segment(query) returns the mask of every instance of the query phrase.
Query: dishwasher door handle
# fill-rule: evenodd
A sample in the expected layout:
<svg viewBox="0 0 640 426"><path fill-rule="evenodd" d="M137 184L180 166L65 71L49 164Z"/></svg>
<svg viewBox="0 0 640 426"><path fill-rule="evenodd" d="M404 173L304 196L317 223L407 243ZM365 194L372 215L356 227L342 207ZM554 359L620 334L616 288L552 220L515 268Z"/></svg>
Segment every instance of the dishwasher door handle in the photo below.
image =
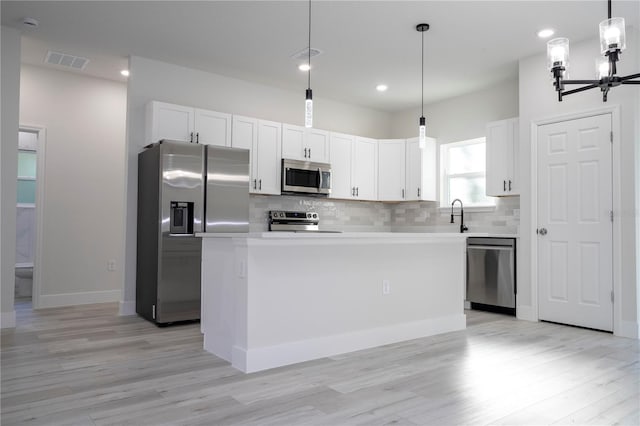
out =
<svg viewBox="0 0 640 426"><path fill-rule="evenodd" d="M466 247L468 248L466 249L485 250L496 250L509 251L513 251L515 247L509 246L494 246L474 245L470 245Z"/></svg>

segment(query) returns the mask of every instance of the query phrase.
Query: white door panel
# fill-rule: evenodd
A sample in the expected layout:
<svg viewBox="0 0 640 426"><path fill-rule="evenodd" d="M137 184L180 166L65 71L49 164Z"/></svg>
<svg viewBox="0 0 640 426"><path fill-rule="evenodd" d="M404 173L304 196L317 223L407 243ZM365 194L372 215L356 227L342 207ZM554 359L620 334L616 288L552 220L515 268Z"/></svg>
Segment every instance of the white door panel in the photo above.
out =
<svg viewBox="0 0 640 426"><path fill-rule="evenodd" d="M538 235L538 261L539 319L610 331L614 328L611 296L613 288L612 257L612 224L610 218L612 200L611 115L605 114L580 119L540 126L538 130L538 229L546 229L548 233Z"/></svg>

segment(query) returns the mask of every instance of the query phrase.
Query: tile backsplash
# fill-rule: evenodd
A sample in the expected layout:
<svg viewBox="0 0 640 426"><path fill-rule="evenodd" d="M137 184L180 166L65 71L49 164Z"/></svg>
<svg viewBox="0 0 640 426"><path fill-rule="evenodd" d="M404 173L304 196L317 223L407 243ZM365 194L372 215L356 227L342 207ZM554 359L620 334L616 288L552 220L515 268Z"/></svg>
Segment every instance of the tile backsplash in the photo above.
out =
<svg viewBox="0 0 640 426"><path fill-rule="evenodd" d="M324 230L332 230L348 232L457 232L459 227L459 217L456 217L456 224L450 224L450 209L441 209L437 202L414 202L392 203L340 200L293 196L278 196L250 195L250 232L262 232L268 230L268 210L285 210L316 211L320 216L320 228ZM519 197L496 198L495 211L465 211L465 223L471 232L482 232L512 234L519 232ZM456 207L456 213L460 210Z"/></svg>

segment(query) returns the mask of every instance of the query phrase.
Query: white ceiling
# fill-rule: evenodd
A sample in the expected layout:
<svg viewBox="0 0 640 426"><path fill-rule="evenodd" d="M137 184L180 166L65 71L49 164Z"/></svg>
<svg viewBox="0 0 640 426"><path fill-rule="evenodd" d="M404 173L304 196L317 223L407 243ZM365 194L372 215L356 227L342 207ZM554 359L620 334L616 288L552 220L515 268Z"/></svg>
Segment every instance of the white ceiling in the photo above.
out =
<svg viewBox="0 0 640 426"><path fill-rule="evenodd" d="M416 24L427 21L432 27L425 35L425 103L431 102L480 89L517 75L517 59L545 52L545 41L538 39L535 32L544 27L556 28L557 34L575 41L598 36L598 22L606 18L606 1L340 1L314 0L312 4L312 47L322 50L324 54L312 59L311 85L316 97L330 98L386 111L396 111L420 105L420 34L415 29ZM91 59L85 72L96 76L125 81L118 72L126 67L128 55L136 55L298 91L304 96L307 75L297 69L298 63L289 56L307 47L308 2L302 1L3 1L1 5L2 24L19 28L24 17L32 17L41 21L38 29L23 29L23 62L41 65L48 49ZM628 25L639 26L640 2L636 0L613 1L613 15L625 17ZM386 82L390 89L384 93L375 92L375 85Z"/></svg>

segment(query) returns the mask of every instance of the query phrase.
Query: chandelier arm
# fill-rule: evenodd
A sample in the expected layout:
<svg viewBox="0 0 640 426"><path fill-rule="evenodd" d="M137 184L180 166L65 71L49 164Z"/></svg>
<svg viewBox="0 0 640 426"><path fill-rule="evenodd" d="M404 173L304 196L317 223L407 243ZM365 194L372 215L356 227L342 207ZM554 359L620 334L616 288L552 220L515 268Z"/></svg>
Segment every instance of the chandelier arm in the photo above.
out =
<svg viewBox="0 0 640 426"><path fill-rule="evenodd" d="M640 73L636 73L638 74L633 74L628 76L620 77L621 82L625 83L625 82L629 83L628 80L632 80L638 78L640 78ZM633 82L630 83L634 84Z"/></svg>
<svg viewBox="0 0 640 426"><path fill-rule="evenodd" d="M599 80L562 80L562 83L565 84L588 84L592 85L593 84L597 85L599 82Z"/></svg>
<svg viewBox="0 0 640 426"><path fill-rule="evenodd" d="M622 81L621 84L640 84L640 81Z"/></svg>
<svg viewBox="0 0 640 426"><path fill-rule="evenodd" d="M591 84L589 85L567 91L563 91L561 95L566 96L572 94L577 93L599 87L598 84Z"/></svg>

